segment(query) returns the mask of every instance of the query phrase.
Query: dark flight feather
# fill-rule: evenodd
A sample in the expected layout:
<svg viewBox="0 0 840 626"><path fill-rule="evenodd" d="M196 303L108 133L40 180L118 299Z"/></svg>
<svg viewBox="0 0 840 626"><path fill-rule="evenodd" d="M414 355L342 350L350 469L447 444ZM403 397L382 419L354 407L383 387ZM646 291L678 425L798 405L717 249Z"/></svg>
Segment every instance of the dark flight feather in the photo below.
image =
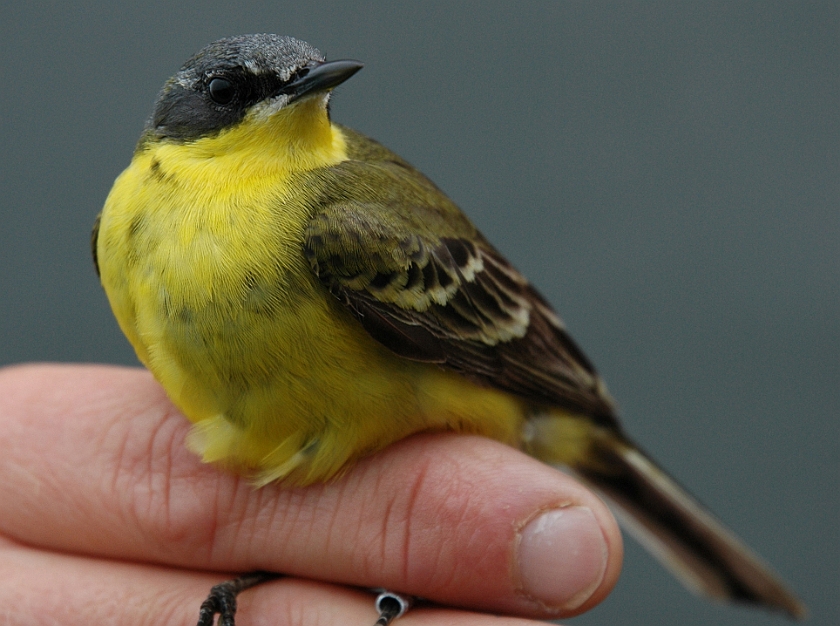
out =
<svg viewBox="0 0 840 626"><path fill-rule="evenodd" d="M304 250L313 272L377 341L404 358L437 363L482 384L502 389L540 405L556 406L587 415L602 424L614 424L613 408L595 370L564 329L558 317L530 283L500 255L429 181L403 164L349 161L332 168L331 198L319 198L323 209L312 219L306 231ZM354 182L366 180L366 202L354 197ZM383 195L380 203L371 203L371 188ZM336 173L345 183L336 185Z"/></svg>

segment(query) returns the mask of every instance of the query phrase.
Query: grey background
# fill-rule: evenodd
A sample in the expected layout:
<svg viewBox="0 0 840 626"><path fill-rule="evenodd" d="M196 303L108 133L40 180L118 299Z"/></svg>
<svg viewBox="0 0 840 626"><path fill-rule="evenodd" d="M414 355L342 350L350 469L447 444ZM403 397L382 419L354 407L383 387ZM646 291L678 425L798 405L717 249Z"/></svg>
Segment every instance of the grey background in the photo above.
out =
<svg viewBox="0 0 840 626"><path fill-rule="evenodd" d="M0 20L0 180L0 364L36 360L136 363L98 287L89 258L88 232L114 178L126 164L157 90L190 54L217 37L248 32L280 32L308 40L332 58L358 58L367 66L334 95L333 117L379 139L426 172L467 211L491 240L542 289L605 376L633 435L786 576L811 607L813 624L840 624L838 368L838 173L838 43L840 27L837 2L691 3L447 3L246 2L156 6L139 3L87 3L86 9L42 2L4 3ZM613 596L589 614L569 622L580 624L782 624L770 614L715 606L691 597L628 540L625 572Z"/></svg>

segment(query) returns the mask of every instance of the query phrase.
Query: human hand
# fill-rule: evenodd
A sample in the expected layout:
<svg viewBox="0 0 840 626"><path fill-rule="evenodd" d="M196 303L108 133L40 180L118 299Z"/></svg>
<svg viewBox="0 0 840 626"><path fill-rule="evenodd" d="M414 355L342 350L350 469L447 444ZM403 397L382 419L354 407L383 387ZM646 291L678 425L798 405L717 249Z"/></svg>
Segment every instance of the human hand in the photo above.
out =
<svg viewBox="0 0 840 626"><path fill-rule="evenodd" d="M274 623L371 625L376 618L372 595L357 588L378 587L425 597L435 604L414 609L400 623L482 624L490 619L478 611L541 619L578 614L598 604L615 585L622 561L622 543L616 523L602 502L575 481L513 449L482 438L447 434L414 436L360 462L332 483L295 489L273 484L255 491L246 480L201 463L182 444L190 426L147 372L138 369L73 365L31 365L0 370L0 602L6 624L61 623L194 624L201 603L211 586L237 573L263 568L288 576L250 590L239 597L239 626ZM523 620L491 618L496 626Z"/></svg>

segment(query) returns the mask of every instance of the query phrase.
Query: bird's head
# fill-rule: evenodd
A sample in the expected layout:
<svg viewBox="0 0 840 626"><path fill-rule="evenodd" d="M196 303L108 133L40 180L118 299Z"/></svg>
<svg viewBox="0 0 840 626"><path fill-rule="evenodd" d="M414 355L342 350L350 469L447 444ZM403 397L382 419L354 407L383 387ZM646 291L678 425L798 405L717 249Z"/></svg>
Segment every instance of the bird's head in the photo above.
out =
<svg viewBox="0 0 840 626"><path fill-rule="evenodd" d="M146 125L144 139L155 141L167 140L185 143L217 138L229 131L260 131L273 124L277 127L286 126L281 132L304 135L310 130L307 126L329 124L327 104L331 90L355 74L363 66L360 62L351 60L327 61L319 51L305 42L289 37L267 34L256 34L221 39L207 46L187 61L175 75L166 82L157 99L153 113Z"/></svg>

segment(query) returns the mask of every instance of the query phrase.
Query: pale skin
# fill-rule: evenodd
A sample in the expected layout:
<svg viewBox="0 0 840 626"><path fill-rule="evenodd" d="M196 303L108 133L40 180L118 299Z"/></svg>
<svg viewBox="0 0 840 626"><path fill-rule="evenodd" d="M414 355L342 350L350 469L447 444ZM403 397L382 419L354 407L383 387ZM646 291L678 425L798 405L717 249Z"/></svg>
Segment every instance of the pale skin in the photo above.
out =
<svg viewBox="0 0 840 626"><path fill-rule="evenodd" d="M237 623L241 626L276 624L373 624L373 597L358 587L378 586L423 595L437 604L415 608L397 624L523 624L582 613L604 599L617 580L622 558L622 542L615 520L598 498L571 478L511 448L483 438L443 434L413 436L360 463L330 484L291 489L272 484L256 491L243 479L202 463L182 445L190 424L172 405L161 388L145 370L102 366L35 365L0 369L0 533L0 603L4 624L195 624L199 605L211 586L238 572L263 568L289 576L247 591L240 597ZM526 592L517 548L529 523L543 511L582 507L592 512L587 537L602 536L605 549L598 563L575 568L585 580L564 580L587 591L574 608L547 609Z"/></svg>

